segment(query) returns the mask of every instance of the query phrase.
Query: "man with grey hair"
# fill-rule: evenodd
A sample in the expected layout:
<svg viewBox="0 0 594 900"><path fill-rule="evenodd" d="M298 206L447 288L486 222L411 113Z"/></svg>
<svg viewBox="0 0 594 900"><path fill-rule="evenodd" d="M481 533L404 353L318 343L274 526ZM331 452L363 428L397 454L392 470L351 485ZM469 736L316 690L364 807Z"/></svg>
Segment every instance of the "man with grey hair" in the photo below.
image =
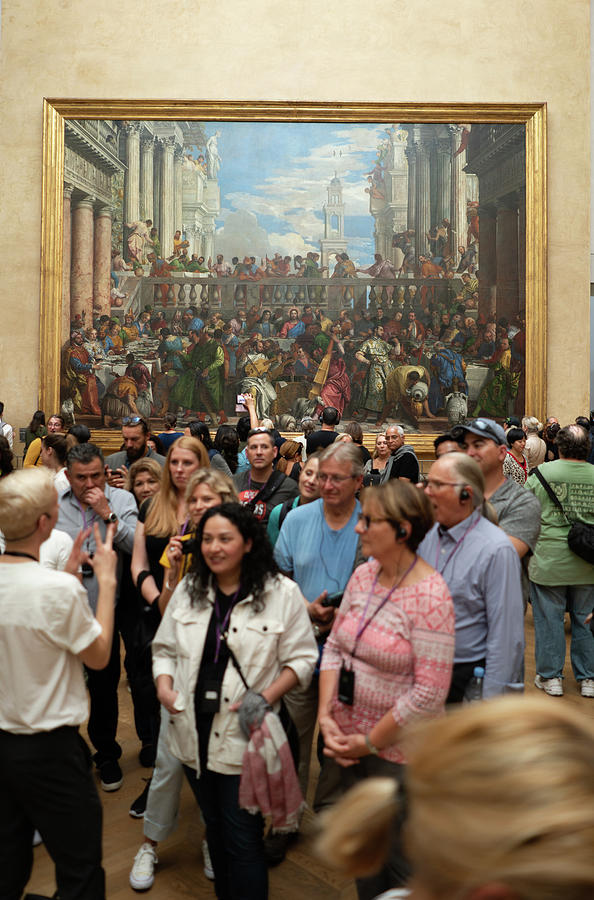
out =
<svg viewBox="0 0 594 900"><path fill-rule="evenodd" d="M590 450L590 436L580 425L572 424L560 429L555 437L560 459L543 464L529 476L524 487L537 497L541 505L541 533L529 565L530 589L535 631L536 686L551 696L563 695L563 672L566 648L564 617L567 608L571 622L571 663L582 696L594 698L594 640L585 621L594 608L594 566L571 551L566 540L571 524L579 520L594 525L594 468L587 461Z"/></svg>
<svg viewBox="0 0 594 900"><path fill-rule="evenodd" d="M462 702L467 687L476 666L484 667L483 697L487 698L513 690L523 691L524 629L520 562L518 554L504 532L484 517L484 480L479 464L462 453L448 453L432 464L424 489L433 507L436 523L419 546L419 555L442 575L448 586L454 602L456 643L451 687L447 703Z"/></svg>
<svg viewBox="0 0 594 900"><path fill-rule="evenodd" d="M100 537L104 539L108 525L115 525L113 545L118 552L118 587L115 593L118 597L123 561L122 554L132 552L137 516L136 503L132 493L106 484L106 469L101 449L90 442L72 447L67 456L67 472L70 488L60 495L59 514L56 528L67 533L74 541L81 531L87 532L84 542L84 550L92 557L96 549L94 525L98 526ZM117 691L120 674L119 634L115 631L113 639L111 657L106 667L100 672L87 669L87 684L91 700L88 730L90 739L97 752L94 757L104 791L115 791L122 785L122 773L118 761L122 751L116 739L118 716L118 702ZM82 566L82 580L90 608L94 614L97 608L98 586L92 567Z"/></svg>
<svg viewBox="0 0 594 900"><path fill-rule="evenodd" d="M320 454L318 476L321 498L290 511L284 520L274 552L275 559L281 570L296 581L306 599L314 633L321 649L334 621L336 610L333 605L325 606L323 602L333 595L339 600L355 566L363 561L359 551L358 535L354 531L362 508L356 496L362 484L363 470L359 448L352 443L332 443ZM299 736L300 761L298 774L302 792L306 797L312 744L316 722L318 702L318 677L317 673L306 691L292 691L285 695L285 700ZM324 759L314 802L314 809L326 805L337 788L338 777L332 761ZM266 840L268 857L271 862L281 862L292 835L275 836Z"/></svg>
<svg viewBox="0 0 594 900"><path fill-rule="evenodd" d="M405 479L415 484L419 481L419 463L414 450L411 446L405 444L405 431L400 425L392 424L386 430L386 440L392 455L384 468L380 481L380 485L392 478L400 478Z"/></svg>

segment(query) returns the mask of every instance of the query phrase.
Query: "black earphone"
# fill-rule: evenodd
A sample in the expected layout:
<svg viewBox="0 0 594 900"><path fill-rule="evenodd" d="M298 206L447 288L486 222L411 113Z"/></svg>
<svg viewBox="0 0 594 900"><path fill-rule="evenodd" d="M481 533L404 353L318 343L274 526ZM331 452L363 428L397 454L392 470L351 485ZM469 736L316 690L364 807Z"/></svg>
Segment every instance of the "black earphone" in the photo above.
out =
<svg viewBox="0 0 594 900"><path fill-rule="evenodd" d="M469 492L466 488L462 488L459 494L459 497L460 501L464 501L468 500L471 496Z"/></svg>
<svg viewBox="0 0 594 900"><path fill-rule="evenodd" d="M406 539L408 536L408 532L406 528L401 524L399 524L397 531L397 537L402 539L402 538Z"/></svg>

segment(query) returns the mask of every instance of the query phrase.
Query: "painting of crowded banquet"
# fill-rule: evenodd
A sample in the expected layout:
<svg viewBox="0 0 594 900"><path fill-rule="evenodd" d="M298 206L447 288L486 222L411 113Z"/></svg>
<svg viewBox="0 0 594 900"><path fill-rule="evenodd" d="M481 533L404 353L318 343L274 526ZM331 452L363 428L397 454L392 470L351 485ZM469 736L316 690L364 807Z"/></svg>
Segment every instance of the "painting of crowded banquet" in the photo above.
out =
<svg viewBox="0 0 594 900"><path fill-rule="evenodd" d="M271 418L282 431L300 430L300 421L330 405L371 433L388 422L400 422L408 433L439 433L468 416L485 415L499 420L523 412L525 368L526 160L524 124L279 122L66 120L65 127L61 398L63 412L96 428L118 426L125 416L198 418L214 426L242 415L241 395L252 393L259 419Z"/></svg>

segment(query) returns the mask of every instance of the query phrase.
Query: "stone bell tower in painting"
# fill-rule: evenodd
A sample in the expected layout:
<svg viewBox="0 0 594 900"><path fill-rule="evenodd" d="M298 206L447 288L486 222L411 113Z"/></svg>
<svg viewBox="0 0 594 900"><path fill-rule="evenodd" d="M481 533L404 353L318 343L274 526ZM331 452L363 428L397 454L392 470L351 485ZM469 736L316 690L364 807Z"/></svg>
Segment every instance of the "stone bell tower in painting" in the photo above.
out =
<svg viewBox="0 0 594 900"><path fill-rule="evenodd" d="M342 184L336 173L328 185L328 202L323 205L324 217L324 237L320 240L321 254L321 266L328 266L331 254L346 252L347 248L347 241L344 236L344 207L342 195Z"/></svg>

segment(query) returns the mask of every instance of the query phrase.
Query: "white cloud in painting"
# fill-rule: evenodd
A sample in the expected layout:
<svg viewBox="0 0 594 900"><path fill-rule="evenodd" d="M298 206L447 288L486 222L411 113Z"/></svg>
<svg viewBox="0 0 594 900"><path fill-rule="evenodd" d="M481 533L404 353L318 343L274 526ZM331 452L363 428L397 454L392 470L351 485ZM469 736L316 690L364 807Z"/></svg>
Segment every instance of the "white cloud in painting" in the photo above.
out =
<svg viewBox="0 0 594 900"><path fill-rule="evenodd" d="M268 176L245 192L233 192L225 195L225 203L238 213L242 211L268 217L272 222L268 236L270 247L275 252L291 254L319 249L319 241L323 234L322 208L327 199L327 188L331 178L337 174L342 183L345 218L352 216L369 216L369 195L365 193L366 175L372 168L378 143L385 135L381 126L358 126L352 129L340 128L335 131L335 141L312 147L308 154L295 157L282 168L273 169ZM239 248L250 245L250 232L229 231L229 213L225 216L223 228L217 231L217 246L234 247L232 255L240 255L243 251ZM371 237L349 238L349 247L368 260L374 250Z"/></svg>
<svg viewBox="0 0 594 900"><path fill-rule="evenodd" d="M216 252L224 255L229 262L234 255L242 258L246 255L265 256L270 253L269 237L265 229L259 226L256 214L245 208L241 208L224 212L224 226L218 229L215 238Z"/></svg>

